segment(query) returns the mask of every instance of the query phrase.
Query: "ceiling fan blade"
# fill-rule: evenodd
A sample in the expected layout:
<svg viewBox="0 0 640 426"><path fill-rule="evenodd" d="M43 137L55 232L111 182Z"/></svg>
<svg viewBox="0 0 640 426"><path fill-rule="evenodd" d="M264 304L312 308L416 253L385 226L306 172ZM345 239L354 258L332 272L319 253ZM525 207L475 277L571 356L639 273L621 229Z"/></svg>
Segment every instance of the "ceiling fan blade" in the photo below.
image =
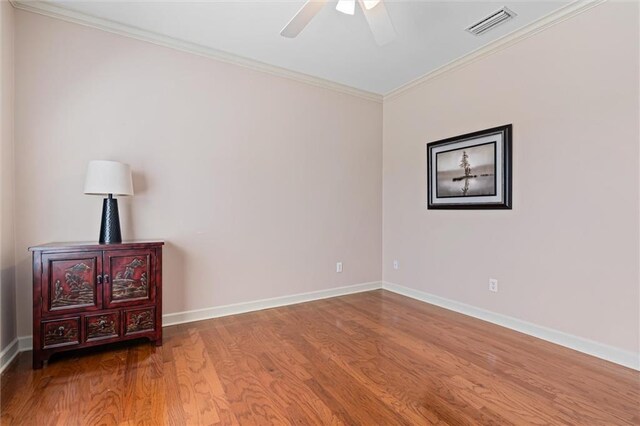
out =
<svg viewBox="0 0 640 426"><path fill-rule="evenodd" d="M349 15L354 15L355 11L355 8L356 0L339 0L336 6L336 10L342 13Z"/></svg>
<svg viewBox="0 0 640 426"><path fill-rule="evenodd" d="M363 0L358 0L362 7L363 12L377 44L381 46L385 45L395 39L396 33L383 1L381 1L376 4L370 9L366 9Z"/></svg>
<svg viewBox="0 0 640 426"><path fill-rule="evenodd" d="M327 0L308 0L296 14L282 30L280 34L285 37L292 38L296 37L308 24L311 20L322 8L325 4Z"/></svg>

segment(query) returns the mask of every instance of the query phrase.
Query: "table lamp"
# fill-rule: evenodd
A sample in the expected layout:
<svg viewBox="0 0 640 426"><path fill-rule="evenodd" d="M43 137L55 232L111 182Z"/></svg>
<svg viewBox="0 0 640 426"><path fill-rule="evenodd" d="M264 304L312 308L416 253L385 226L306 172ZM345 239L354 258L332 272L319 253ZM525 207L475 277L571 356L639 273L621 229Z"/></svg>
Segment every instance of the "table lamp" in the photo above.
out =
<svg viewBox="0 0 640 426"><path fill-rule="evenodd" d="M100 244L122 243L117 199L113 198L113 195L117 195L126 196L134 194L133 189L130 167L125 164L113 161L96 160L89 162L84 189L84 193L90 195L107 195L108 197L103 200L103 205L99 241Z"/></svg>

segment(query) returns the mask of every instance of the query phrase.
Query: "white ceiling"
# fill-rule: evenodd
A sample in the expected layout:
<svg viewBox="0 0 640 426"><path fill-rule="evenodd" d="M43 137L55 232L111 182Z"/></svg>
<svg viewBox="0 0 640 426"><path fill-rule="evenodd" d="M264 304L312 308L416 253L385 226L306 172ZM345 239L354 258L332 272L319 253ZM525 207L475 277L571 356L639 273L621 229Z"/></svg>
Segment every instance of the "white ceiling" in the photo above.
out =
<svg viewBox="0 0 640 426"><path fill-rule="evenodd" d="M418 1L386 0L386 6L397 33L397 38L389 44L381 47L376 45L360 8L356 8L355 16L344 15L335 10L335 1L330 1L296 39L280 37L279 32L303 4L304 0L212 1L69 1L51 0L55 5L78 12L257 61L302 73L377 94L385 94L534 21L568 4L571 0L537 1ZM481 36L473 36L465 31L466 27L505 5L519 16Z"/></svg>

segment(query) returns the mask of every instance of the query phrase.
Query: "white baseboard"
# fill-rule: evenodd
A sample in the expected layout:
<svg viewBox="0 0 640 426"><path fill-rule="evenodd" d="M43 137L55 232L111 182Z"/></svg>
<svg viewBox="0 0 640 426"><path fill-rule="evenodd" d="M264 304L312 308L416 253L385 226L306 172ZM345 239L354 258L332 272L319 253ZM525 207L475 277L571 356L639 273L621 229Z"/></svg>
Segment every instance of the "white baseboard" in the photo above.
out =
<svg viewBox="0 0 640 426"><path fill-rule="evenodd" d="M635 353L614 347L573 335L486 310L424 292L388 282L383 282L382 288L389 291L431 304L495 324L569 348L636 370L640 370L640 354Z"/></svg>
<svg viewBox="0 0 640 426"><path fill-rule="evenodd" d="M163 315L163 327L185 323L244 313L345 295L374 290L382 288L389 291L489 322L606 360L624 366L640 371L640 355L607 345L504 315L496 313L459 302L389 282L371 282L330 289L221 306ZM0 371L11 362L18 352L32 350L32 336L23 336L13 341L0 355Z"/></svg>
<svg viewBox="0 0 640 426"><path fill-rule="evenodd" d="M18 354L20 352L19 347L19 339L15 338L5 349L0 352L0 375L5 369L5 368L9 366L13 360Z"/></svg>
<svg viewBox="0 0 640 426"><path fill-rule="evenodd" d="M20 352L30 350L32 350L33 346L33 340L31 335L27 336L23 336L18 338L19 343L18 347Z"/></svg>
<svg viewBox="0 0 640 426"><path fill-rule="evenodd" d="M21 352L25 351L32 350L33 346L33 340L31 335L27 335L29 336L22 336L17 338L18 344L18 351Z"/></svg>
<svg viewBox="0 0 640 426"><path fill-rule="evenodd" d="M168 314L163 315L163 327L185 323L244 313L289 305L356 293L368 291L382 288L382 283L377 281L317 291L240 303ZM18 339L18 345L19 351L32 350L32 336L23 336Z"/></svg>
<svg viewBox="0 0 640 426"><path fill-rule="evenodd" d="M244 313L283 306L290 305L344 295L368 291L382 288L381 282L370 282L342 287L299 294L272 298L221 306L170 314L163 315L163 327L178 324Z"/></svg>

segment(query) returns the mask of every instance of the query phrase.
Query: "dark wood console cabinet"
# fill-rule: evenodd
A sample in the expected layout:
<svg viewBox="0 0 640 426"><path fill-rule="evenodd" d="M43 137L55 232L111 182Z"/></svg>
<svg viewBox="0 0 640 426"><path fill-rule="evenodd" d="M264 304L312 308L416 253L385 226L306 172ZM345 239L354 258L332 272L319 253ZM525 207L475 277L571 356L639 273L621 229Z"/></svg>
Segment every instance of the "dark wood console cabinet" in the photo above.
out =
<svg viewBox="0 0 640 426"><path fill-rule="evenodd" d="M148 338L158 346L162 345L162 242L129 242L120 244L54 243L28 248L33 254L33 369L42 368L44 362L54 353L105 344L142 337Z"/></svg>

